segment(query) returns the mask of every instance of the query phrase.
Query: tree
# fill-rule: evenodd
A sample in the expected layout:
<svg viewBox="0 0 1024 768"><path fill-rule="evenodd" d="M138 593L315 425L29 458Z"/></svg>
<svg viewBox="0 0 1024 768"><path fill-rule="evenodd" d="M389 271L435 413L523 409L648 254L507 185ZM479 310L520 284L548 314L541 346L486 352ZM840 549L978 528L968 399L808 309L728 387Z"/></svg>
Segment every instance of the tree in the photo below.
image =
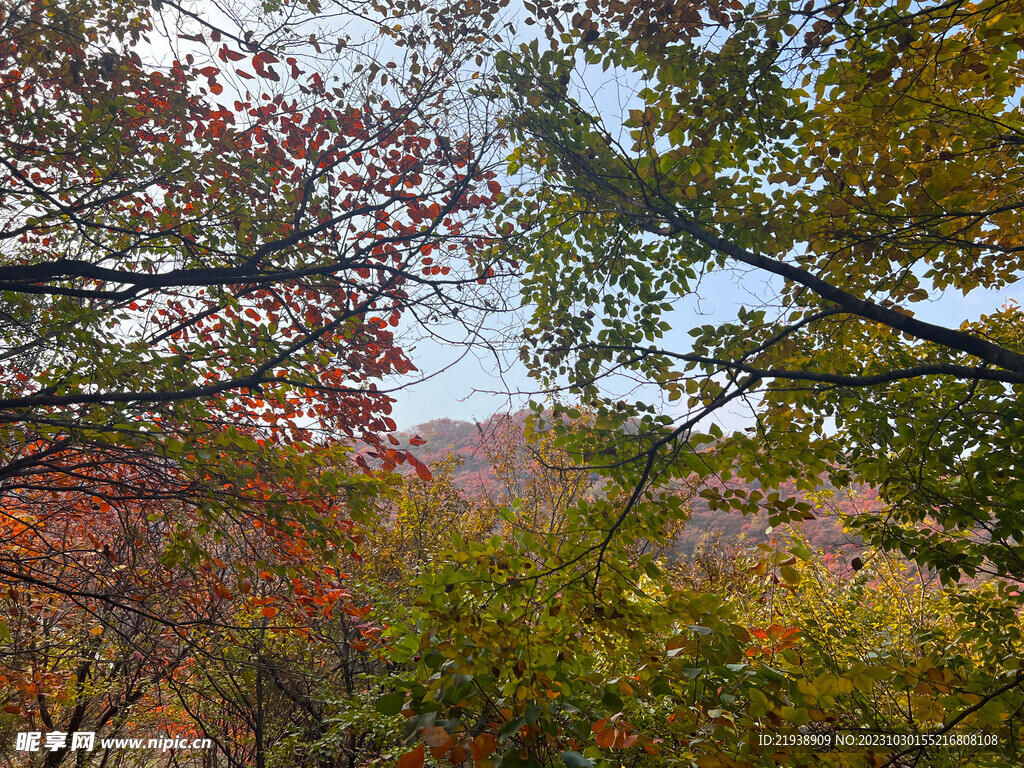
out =
<svg viewBox="0 0 1024 768"><path fill-rule="evenodd" d="M512 169L535 172L534 181L507 195L502 219L530 230L509 246L527 261L526 296L535 306L521 356L541 380L585 402L602 400L600 386L613 371L656 386L674 409L670 418L646 402L604 401L595 425L624 449L604 464L612 471L631 471L640 484L664 477L732 475L761 484L759 491L707 488L704 494L720 509L768 509L776 522L811 514L808 506L773 491L792 476L798 491L813 490L825 474L839 487L856 480L879 488L885 509L858 519L858 531L870 544L900 551L948 580L987 573L1022 580L1022 487L1017 478L1024 368L1021 309L1012 301L975 318L942 323L915 317L913 305L945 295L1003 289L1019 279L1021 117L1015 94L1020 83L1021 17L1015 3L943 4L695 3L663 9L638 2L583 9L559 48L527 46L503 59L518 144ZM738 281L757 281L762 295L732 317L692 328L690 346L680 342L667 317L677 299L696 293L710 271L732 270ZM613 68L633 89L620 125L608 111L588 110L572 79L599 67ZM710 419L727 404L749 404L751 427L726 435ZM640 426L641 440L629 449L621 431L627 422Z"/></svg>
<svg viewBox="0 0 1024 768"><path fill-rule="evenodd" d="M303 685L277 681L305 680L323 673L322 665L338 661L329 651L344 650L344 661L360 662L359 638L373 636L346 586L344 571L358 537L347 511L328 496L334 472L302 482L300 478L254 480L249 491L264 498L261 508L242 507L248 514L211 521L197 514L191 500L169 495L161 499L155 477L146 478L155 499L129 501L86 495L37 493L37 505L24 490L7 499L0 568L7 579L0 617L0 691L8 730L87 731L101 739L113 737L152 738L170 735L211 738L228 761L256 747L257 762L303 719L291 712L285 718L271 705L254 734L252 722L236 716L226 728L208 714L212 700L219 718L239 699L230 695L257 670L266 678L259 701L281 699L280 685L296 698ZM75 757L64 748L36 755L42 766L55 767ZM304 527L287 510L296 506L308 507ZM304 670L302 652L317 656L319 663ZM326 716L308 726L307 734L325 726ZM189 694L197 690L214 693L205 701ZM334 457L321 450L319 460L330 461ZM119 477L129 487L135 478Z"/></svg>
<svg viewBox="0 0 1024 768"><path fill-rule="evenodd" d="M483 510L467 497L454 478L454 472L462 463L460 458L450 452L430 463L428 472L402 478L391 499L380 499L375 517L364 526L367 541L363 548L360 581L369 594L379 591L389 600L409 597L406 589L414 574L435 567L439 554L449 546L452 533L456 532L468 539L484 539L494 526L494 514ZM411 443L423 442L421 438L413 437Z"/></svg>
<svg viewBox="0 0 1024 768"><path fill-rule="evenodd" d="M384 470L415 457L380 440L392 428L389 398L377 382L415 368L396 343L393 331L405 312L470 317L495 268L473 256L483 243L476 219L492 203L499 186L486 166L491 136L484 116L456 110L441 96L458 93L468 43L438 55L406 47L407 72L370 58L345 34L327 43L324 22L300 3L270 4L264 14L208 16L173 1L152 9L132 3L26 2L1 11L0 75L3 79L0 285L4 320L0 353L0 493L8 516L22 489L49 494L55 508L74 495L91 494L140 509L155 499L146 477L153 476L161 497L191 500L196 513L213 521L226 511L265 506L248 488L255 474L282 477L321 474L326 456L308 447L363 438ZM147 62L159 30L167 30L168 61ZM292 504L286 513L300 519L304 509Z"/></svg>
<svg viewBox="0 0 1024 768"><path fill-rule="evenodd" d="M773 525L814 516L814 506L794 495L859 483L877 488L883 507L851 520L869 550L901 554L948 585L970 578L993 578L992 591L1019 611L1024 531L1021 475L1024 315L1013 301L975 318L959 317L950 295L990 295L1020 279L1021 182L1020 177L1022 16L1015 2L800 4L774 1L656 5L640 2L588 4L551 47L529 44L501 58L516 145L509 162L525 179L507 194L497 223L510 225L509 251L524 259L526 300L534 306L521 357L552 394L596 408L593 429L581 439L552 421L560 445L624 487L636 488L616 515L598 520L608 540L649 512L637 506L645 491L679 479L713 479L700 492L714 509L738 512L768 511ZM1014 661L986 667L965 636L950 629L951 641L968 662L948 682L954 693L927 725L911 709L887 708L869 696L853 706L893 731L951 731L989 706L988 726L1009 737L1024 682ZM756 297L731 315L692 328L688 344L668 315L683 297L699 295L710 272L727 271ZM816 677L787 664L778 724L825 728L838 713L793 705ZM586 101L599 66L620 84L621 112ZM616 373L659 394L663 402L606 396ZM748 426L725 432L717 420L728 406L749 406ZM946 295L942 319L915 316L914 306ZM856 677L852 662L832 659L820 673ZM881 759L894 766L922 757L894 749ZM788 631L782 623L759 630L776 642ZM746 712L763 724L770 710L754 705ZM1007 761L1009 752L988 752L978 760ZM589 556L607 559L608 546L599 546ZM560 13L558 5L545 4L540 15Z"/></svg>
<svg viewBox="0 0 1024 768"><path fill-rule="evenodd" d="M444 242L467 254L480 245L473 217L492 202L498 186L484 164L489 138L484 122L458 125L455 111L436 102L458 72L457 54L415 67L418 74L396 83L397 105L354 75L341 87L329 86L331 73L308 68L320 38L298 45L285 33L304 20L290 16L274 37L275 13L298 13L299 7L271 12L265 34L222 26L170 3L191 24L166 43L182 56L165 67L144 64L138 47L164 18L134 4L24 3L4 12L4 185L1 192L5 215L0 285L5 292L4 414L7 475L16 477L36 460L12 434L42 431L46 450L58 451L120 434L144 443L161 434L162 449L175 455L175 439L228 425L282 444L355 437L390 429L389 400L373 380L413 369L389 331L406 311L452 313L474 307L474 289L488 265L436 253ZM381 449L385 464L406 460Z"/></svg>
<svg viewBox="0 0 1024 768"><path fill-rule="evenodd" d="M592 765L581 753L596 734L598 752L636 748L631 755L663 755L644 727L629 723L652 705L651 686L655 697L669 694L665 683L679 671L655 662L682 620L700 624L700 633L716 633L702 644L709 662L717 668L740 659L743 629L732 624L733 611L713 595L665 592L654 541L662 543L686 510L679 494L645 494L635 502L644 513L626 522L613 540L604 535L633 490L606 483L596 488L590 472L580 466L560 472L552 467L570 465L576 459L552 446L550 435L523 436L521 421L511 418L492 423L485 450L502 487L501 502L474 500L492 510L490 527L481 528L472 517L451 523L447 473L441 470L426 484L441 486L422 495L420 527L440 529L429 558L407 555L407 588L390 588L400 599L376 604L385 625L385 654L397 667L386 684L394 689L378 703L382 715L406 717L399 766L422 766L428 749L434 759L485 766L487 760L506 766ZM595 567L591 554L604 547L603 567ZM578 413L567 425L578 427L585 417Z"/></svg>
<svg viewBox="0 0 1024 768"><path fill-rule="evenodd" d="M401 322L442 316L472 331L476 312L502 276L502 264L482 257L487 231L480 219L500 191L490 164L494 137L485 108L471 98L465 62L479 51L482 20L451 26L452 8L411 3L366 9L369 41L383 35L388 45L373 47L313 2L270 2L257 8L227 3L19 0L0 9L0 580L6 593L0 631L6 717L22 726L92 726L103 735L119 734L128 722L159 727L164 720L136 716L177 698L178 726L215 733L228 757L252 757L238 744L253 734L245 722L220 732L187 693L253 678L267 684L265 701L283 702L296 648L252 637L302 631L311 611L329 612L345 590L326 576L358 543L352 526L387 482L370 469L425 468L405 447L382 439L394 427L385 383L415 370L396 336ZM36 756L52 766L71 759L66 750ZM236 707L253 699L240 682ZM351 446L358 438L370 446L359 454Z"/></svg>
<svg viewBox="0 0 1024 768"><path fill-rule="evenodd" d="M1018 601L1005 581L938 589L936 580L902 560L880 553L853 575L824 567L822 560L799 543L791 548L800 580L798 590L781 590L772 605L777 623L799 627L795 676L804 678L794 686L793 706L807 710L824 709L834 728L863 728L882 733L910 732L922 722L931 724L931 732L940 736L955 733L966 725L969 732L989 734L988 740L963 740L959 750L917 743L889 751L887 758L894 764L918 762L930 765L1004 765L1019 758L1013 725L1004 730L1003 723L1012 723L1024 702L1019 669L993 681L991 662L1007 648L1018 648L1022 636ZM760 702L785 717L784 702ZM994 732L1007 737L1005 745L995 750Z"/></svg>

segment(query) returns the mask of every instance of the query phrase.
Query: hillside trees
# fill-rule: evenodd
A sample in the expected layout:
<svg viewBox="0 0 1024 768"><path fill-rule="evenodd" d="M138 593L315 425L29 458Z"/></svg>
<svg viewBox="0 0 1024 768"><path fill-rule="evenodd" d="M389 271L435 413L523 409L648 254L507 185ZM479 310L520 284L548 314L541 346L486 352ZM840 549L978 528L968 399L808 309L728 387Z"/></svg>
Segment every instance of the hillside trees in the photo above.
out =
<svg viewBox="0 0 1024 768"><path fill-rule="evenodd" d="M387 564L406 562L406 578L392 567L396 598L376 603L386 629L384 652L396 666L378 679L383 691L375 706L403 743L392 748L401 768L428 764L527 766L696 765L700 768L793 765L874 766L885 765L1000 766L1020 758L1020 598L1006 581L941 588L936 578L896 557L876 553L855 572L827 560L799 537L777 536L767 543L718 549L684 565L645 555L645 538L672 527L657 519L670 499L641 496L636 513L613 526L634 489L589 485L584 497L550 509L558 527L539 527L536 506L514 497L496 511L492 530L502 529L500 538L452 522L449 481L441 470L431 479L405 478L424 502L415 521L392 519L396 528L413 522L428 531L447 530L451 545L436 535L429 558L417 557L415 537L404 536L404 557L382 559ZM526 474L521 445L506 436L488 450L497 473ZM525 484L538 499L555 499L566 480L547 467ZM827 745L836 733L892 736L893 743ZM553 467L574 461L549 445L538 456ZM595 571L595 555L609 529L616 532L600 554L604 567ZM817 742L786 740L797 733ZM921 742L898 741L919 733Z"/></svg>

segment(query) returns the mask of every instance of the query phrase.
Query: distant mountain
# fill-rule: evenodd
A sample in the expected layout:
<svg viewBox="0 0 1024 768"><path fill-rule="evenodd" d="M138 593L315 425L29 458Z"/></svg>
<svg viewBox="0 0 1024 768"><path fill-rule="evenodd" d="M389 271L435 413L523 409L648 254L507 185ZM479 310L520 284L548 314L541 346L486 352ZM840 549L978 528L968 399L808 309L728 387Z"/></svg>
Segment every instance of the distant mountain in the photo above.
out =
<svg viewBox="0 0 1024 768"><path fill-rule="evenodd" d="M395 434L402 441L417 436L426 441L417 451L420 459L427 462L439 460L450 452L460 455L465 461L462 473L474 473L487 469L486 455L482 447L482 434L485 434L485 425L471 422L443 418L433 420L417 426L413 429ZM488 423L497 417L492 416Z"/></svg>
<svg viewBox="0 0 1024 768"><path fill-rule="evenodd" d="M426 442L416 450L417 456L426 463L439 461L450 453L457 455L464 462L453 472L456 481L468 495L483 493L497 499L502 489L488 461L488 445L492 446L503 429L513 425L521 429L528 411L514 414L496 414L481 423L444 418L430 421L396 435L403 443L416 436ZM826 497L816 504L815 519L802 522L797 527L814 547L851 557L863 549L861 542L843 532L840 517L859 511L873 511L881 508L877 493L866 487L851 490L833 489L823 483L818 496ZM696 496L692 502L691 519L676 541L675 551L684 556L690 555L701 540L719 533L730 542L744 541L750 544L766 542L779 534L779 530L768 531L768 514L745 515L710 510L704 501ZM794 487L780 489L783 494L796 493Z"/></svg>
<svg viewBox="0 0 1024 768"><path fill-rule="evenodd" d="M497 480L490 466L485 446L489 435L493 434L499 424L511 418L522 424L526 414L514 416L495 414L483 422L472 422L443 418L430 421L396 435L400 441L405 442L417 436L426 442L415 451L419 459L429 464L443 460L448 454L453 454L462 460L462 464L455 469L454 476L457 483L469 494L474 494L482 488L493 493L496 489Z"/></svg>

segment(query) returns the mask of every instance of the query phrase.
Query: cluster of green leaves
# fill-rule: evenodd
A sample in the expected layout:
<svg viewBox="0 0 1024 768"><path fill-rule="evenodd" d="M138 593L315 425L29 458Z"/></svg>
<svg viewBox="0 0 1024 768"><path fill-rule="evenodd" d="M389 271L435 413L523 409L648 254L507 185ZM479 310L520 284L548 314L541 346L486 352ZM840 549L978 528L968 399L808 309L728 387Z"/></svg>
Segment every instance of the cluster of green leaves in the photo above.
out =
<svg viewBox="0 0 1024 768"><path fill-rule="evenodd" d="M389 752L402 768L431 765L570 767L622 765L737 766L819 765L876 766L910 759L938 766L998 766L1020 752L1022 626L1018 595L1005 580L941 587L937 578L898 558L878 553L851 568L834 555L811 550L799 536L779 538L757 547L720 543L690 562L643 554L667 523L651 523L664 500L636 504L636 515L617 521L628 496L609 485L590 486L582 499L558 510L565 527L537 534L536 515L516 515L531 500L511 498L491 524L502 536L456 534L426 562L411 560L399 601L376 601L385 624L385 655L396 666L375 681L383 692L376 709L400 734ZM933 737L932 745L826 747L776 739L779 735L821 738L865 733ZM545 466L571 471L570 455L548 446ZM417 518L422 527L446 519L445 503ZM595 570L594 555L604 544L602 532L614 531Z"/></svg>
<svg viewBox="0 0 1024 768"><path fill-rule="evenodd" d="M507 246L525 259L524 301L534 306L521 357L541 380L599 408L595 425L612 448L633 431L644 435L616 458L639 478L739 476L762 487L754 501L728 490L707 495L721 509L767 508L776 522L806 516L808 507L773 494L785 480L811 492L826 473L841 484L855 479L879 488L887 510L857 522L861 536L939 571L946 580L986 573L1021 579L1021 490L1014 457L1021 450L1022 315L1014 302L975 318L941 325L914 317L913 305L951 293L1002 289L1019 279L1020 153L1021 14L1008 2L923 6L899 2L824 5L772 2L687 8L674 22L676 30L639 44L635 32L613 8L600 35L565 36L557 50L529 44L499 59L513 103L509 123L518 141L510 160L512 171L534 174L507 197L499 221L524 228ZM676 302L700 291L706 273L724 269L763 276L762 300L690 331L689 345L670 325ZM573 81L601 67L632 85L620 123L612 110L587 109ZM671 416L651 402L606 402L601 386L611 374L626 374L659 389ZM752 428L723 436L709 418L729 403L750 404ZM593 453L593 436L578 450Z"/></svg>

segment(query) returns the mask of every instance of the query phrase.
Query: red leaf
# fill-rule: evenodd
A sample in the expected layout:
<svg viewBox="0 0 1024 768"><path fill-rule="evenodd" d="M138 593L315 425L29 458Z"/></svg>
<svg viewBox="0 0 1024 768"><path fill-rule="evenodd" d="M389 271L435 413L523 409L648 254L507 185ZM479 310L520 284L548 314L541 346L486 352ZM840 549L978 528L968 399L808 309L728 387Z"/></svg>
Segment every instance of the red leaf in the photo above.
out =
<svg viewBox="0 0 1024 768"><path fill-rule="evenodd" d="M423 768L425 757L425 748L422 744L415 749L401 756L397 762L397 768Z"/></svg>
<svg viewBox="0 0 1024 768"><path fill-rule="evenodd" d="M415 459L412 459L417 474L420 479L424 481L429 481L433 477L428 467L423 463Z"/></svg>
<svg viewBox="0 0 1024 768"><path fill-rule="evenodd" d="M420 446L426 444L427 441L417 435L415 435L409 440L409 444L413 446Z"/></svg>
<svg viewBox="0 0 1024 768"><path fill-rule="evenodd" d="M223 61L239 61L247 57L243 54L239 53L230 49L225 45L220 50L218 54L219 58Z"/></svg>

